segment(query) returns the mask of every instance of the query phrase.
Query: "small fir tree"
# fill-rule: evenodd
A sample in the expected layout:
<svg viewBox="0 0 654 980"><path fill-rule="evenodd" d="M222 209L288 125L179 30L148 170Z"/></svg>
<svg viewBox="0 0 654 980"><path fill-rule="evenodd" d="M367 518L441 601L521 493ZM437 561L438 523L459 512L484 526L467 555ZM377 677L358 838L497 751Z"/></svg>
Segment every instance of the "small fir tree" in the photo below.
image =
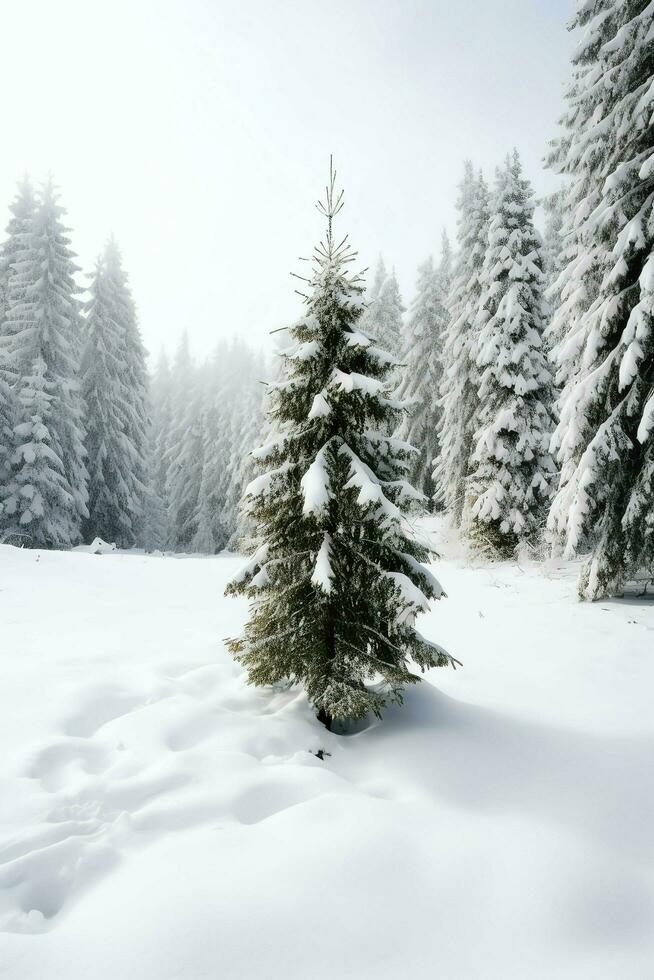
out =
<svg viewBox="0 0 654 980"><path fill-rule="evenodd" d="M410 449L384 433L395 430L401 406L390 397L388 377L391 360L359 326L362 309L360 279L346 274L353 257L345 239L337 244L333 234L333 220L343 204L331 168L325 202L318 206L327 219L327 236L314 253L313 273L308 282L307 313L290 331L294 346L284 354L285 378L269 388L269 411L275 430L270 442L254 454L263 471L246 489L245 502L257 529L258 543L251 560L227 591L250 597L250 618L242 636L229 642L230 649L247 668L251 683L266 685L288 678L303 685L320 719L329 727L334 720L363 718L369 711L379 715L384 703L401 700L401 688L420 679L410 669L411 660L423 669L454 662L443 649L422 637L414 628L415 616L442 594L439 584L420 563L428 558L428 550L417 540L406 517L407 507L420 495L404 480Z"/></svg>
<svg viewBox="0 0 654 980"><path fill-rule="evenodd" d="M479 373L479 398L478 421L469 486L471 517L469 534L496 557L509 557L520 542L535 542L542 529L556 471L548 449L553 426L550 409L552 399L551 376L542 347L543 320L541 243L533 225L533 199L528 181L523 178L519 156L516 151L497 174L497 188L493 197L488 246L482 274L481 310L478 317L477 366Z"/></svg>

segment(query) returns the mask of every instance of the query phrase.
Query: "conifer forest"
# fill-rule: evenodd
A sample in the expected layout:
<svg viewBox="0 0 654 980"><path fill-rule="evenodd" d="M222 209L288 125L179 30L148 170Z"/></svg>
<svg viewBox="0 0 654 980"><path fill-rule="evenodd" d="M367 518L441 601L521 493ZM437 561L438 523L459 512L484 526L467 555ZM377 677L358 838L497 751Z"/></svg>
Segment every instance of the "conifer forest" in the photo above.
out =
<svg viewBox="0 0 654 980"><path fill-rule="evenodd" d="M8 980L306 980L424 980L646 980L654 975L654 720L654 2L650 0L411 0L192 2L34 2L3 16L8 92L0 197L5 216L0 250L0 974Z"/></svg>

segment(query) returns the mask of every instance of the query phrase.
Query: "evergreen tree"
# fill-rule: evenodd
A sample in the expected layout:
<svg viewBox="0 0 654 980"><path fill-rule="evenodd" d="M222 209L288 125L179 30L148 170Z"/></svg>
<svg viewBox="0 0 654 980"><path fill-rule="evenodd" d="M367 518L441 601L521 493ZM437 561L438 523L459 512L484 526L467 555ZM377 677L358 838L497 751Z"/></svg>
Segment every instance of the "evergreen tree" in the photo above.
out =
<svg viewBox="0 0 654 980"><path fill-rule="evenodd" d="M553 426L551 414L551 376L542 348L543 319L541 242L533 226L533 204L530 184L522 177L522 167L516 151L497 174L497 188L493 198L488 247L482 273L481 309L478 317L477 362L479 373L479 404L469 487L471 503L470 534L498 557L509 557L519 542L535 541L542 528L556 470L548 449Z"/></svg>
<svg viewBox="0 0 654 980"><path fill-rule="evenodd" d="M548 290L555 285L565 263L565 249L564 232L565 217L564 213L565 201L565 196L562 190L558 190L546 197L542 202L546 214L545 231L543 243L543 270L545 274Z"/></svg>
<svg viewBox="0 0 654 980"><path fill-rule="evenodd" d="M146 382L145 353L140 339L133 302L116 244L110 239L97 263L90 289L91 297L87 304L86 337L81 369L82 393L86 407L86 443L89 474L89 515L84 524L84 535L88 541L98 536L123 548L142 543L146 484L146 469L148 412Z"/></svg>
<svg viewBox="0 0 654 980"><path fill-rule="evenodd" d="M439 431L440 454L437 460L433 477L439 500L451 513L455 523L460 526L466 518L466 486L477 423L479 378L476 363L476 325L480 304L482 271L487 242L488 224L488 192L482 176L475 176L471 162L466 161L457 205L459 212L457 237L459 246L448 303L450 317L443 344L443 371L440 392L442 403L442 413Z"/></svg>
<svg viewBox="0 0 654 980"><path fill-rule="evenodd" d="M437 269L431 256L419 267L415 299L411 305L409 317L404 334L404 364L397 396L412 403L409 412L397 431L397 436L417 447L418 451L412 461L409 476L412 483L422 491L431 503L434 493L432 477L433 461L439 454L438 431L440 419L440 403L439 390L441 382L443 338L448 318L445 293L443 287L447 277L447 265L449 261L449 243L445 237L441 264Z"/></svg>
<svg viewBox="0 0 654 980"><path fill-rule="evenodd" d="M566 556L592 551L579 585L582 597L597 598L620 589L626 579L654 566L654 337L654 223L651 216L654 193L654 144L651 120L654 98L651 80L654 73L654 8L645 0L589 0L578 5L573 24L581 35L573 60L573 79L567 94L568 108L563 120L566 131L554 149L550 163L556 171L572 178L566 197L566 236L571 241L566 268L560 278L560 302L552 325L559 382L563 385L554 443L561 465L560 485L550 515L550 532L562 542Z"/></svg>
<svg viewBox="0 0 654 980"><path fill-rule="evenodd" d="M452 280L452 270L453 258L450 240L445 228L443 227L441 237L441 259L438 271L441 292L446 303L449 296Z"/></svg>
<svg viewBox="0 0 654 980"><path fill-rule="evenodd" d="M9 279L15 271L15 261L17 254L27 245L26 236L31 235L36 207L35 195L29 178L26 174L18 186L16 197L10 206L11 217L6 229L7 236L0 248L0 335L4 332L2 324L6 321Z"/></svg>
<svg viewBox="0 0 654 980"><path fill-rule="evenodd" d="M81 522L87 515L87 474L84 457L81 396L78 383L80 318L74 274L77 270L62 219L64 213L50 180L45 186L30 229L24 232L12 260L14 266L8 282L6 312L0 344L0 375L15 377L16 414L10 449L12 466L5 503L5 521L12 531L25 535L34 547L67 547L79 541Z"/></svg>
<svg viewBox="0 0 654 980"><path fill-rule="evenodd" d="M4 348L8 331L6 319L8 298L9 279L15 272L15 260L19 251L25 247L32 230L36 204L33 189L26 175L19 184L16 196L10 207L11 217L6 229L7 237L0 247L0 344ZM10 461L14 445L14 427L17 422L17 410L15 386L16 374L6 357L0 356L0 533L4 536L9 534L8 520L4 502L9 494L8 486L11 470Z"/></svg>
<svg viewBox="0 0 654 980"><path fill-rule="evenodd" d="M379 344L394 355L398 355L402 348L402 315L406 311L401 299L395 271L388 274L382 257L380 255L372 287L366 297L366 307L361 318L361 329L374 333Z"/></svg>
<svg viewBox="0 0 654 980"><path fill-rule="evenodd" d="M394 269L383 283L374 307L373 320L376 338L380 345L394 355L399 355L402 347L402 338L403 314L406 309L403 305L395 272Z"/></svg>
<svg viewBox="0 0 654 980"><path fill-rule="evenodd" d="M170 539L168 545L173 551L188 552L192 549L197 527L199 489L202 477L205 437L203 411L204 407L206 378L201 378L191 361L187 335L185 331L177 353L173 370L172 397L172 422L167 456L166 491Z"/></svg>
<svg viewBox="0 0 654 980"><path fill-rule="evenodd" d="M169 531L166 486L167 480L169 443L172 420L171 401L171 371L166 353L162 348L151 385L152 401L152 424L150 428L150 442L148 454L149 491L146 498L145 537L147 550L162 550L167 546L170 535Z"/></svg>
<svg viewBox="0 0 654 980"><path fill-rule="evenodd" d="M287 678L303 684L318 716L329 727L334 720L360 718L371 712L378 715L385 702L401 699L402 686L419 680L409 667L409 657L421 668L452 663L452 657L414 631L415 615L441 594L440 586L421 563L429 553L415 538L404 513L417 494L404 478L409 452L386 433L395 429L400 409L389 393L389 359L359 327L361 304L360 278L347 276L347 266L354 258L345 241L337 245L333 235L332 220L342 207L342 193L336 197L332 173L325 202L321 207L327 219L327 236L314 253L313 273L308 283L307 314L289 330L295 346L284 355L285 379L270 387L268 409L276 431L269 443L255 454L263 471L247 488L245 500L259 531L256 552L228 591L246 594L251 600L251 616L242 636L229 642L230 648L248 669L250 682L266 685ZM380 677L384 686L366 683Z"/></svg>
<svg viewBox="0 0 654 980"><path fill-rule="evenodd" d="M360 327L365 330L372 324L374 327L375 321L375 316L376 304L383 286L388 276L385 264L383 257L379 254L372 284L366 293L365 300L365 307L360 319Z"/></svg>

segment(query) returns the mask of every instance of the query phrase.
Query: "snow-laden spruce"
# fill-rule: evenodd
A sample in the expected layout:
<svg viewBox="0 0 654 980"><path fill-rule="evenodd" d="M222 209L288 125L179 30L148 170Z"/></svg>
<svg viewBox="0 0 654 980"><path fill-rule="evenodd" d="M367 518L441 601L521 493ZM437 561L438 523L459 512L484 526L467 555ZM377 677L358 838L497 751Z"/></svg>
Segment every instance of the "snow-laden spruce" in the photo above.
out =
<svg viewBox="0 0 654 980"><path fill-rule="evenodd" d="M90 298L86 305L85 342L81 368L82 393L86 409L86 432L87 466L89 473L89 515L83 526L85 540L90 541L98 536L123 548L142 544L147 473L148 401L145 353L141 340L133 301L116 243L110 238L97 262L90 287Z"/></svg>
<svg viewBox="0 0 654 980"><path fill-rule="evenodd" d="M443 231L441 263L436 267L431 256L419 267L416 288L416 295L410 307L410 313L403 335L403 369L397 396L410 403L408 412L395 434L418 448L408 474L412 483L423 492L431 505L434 494L432 475L434 461L439 455L438 432L441 412L440 387L442 376L443 342L448 316L446 304L450 273L451 253L448 239Z"/></svg>
<svg viewBox="0 0 654 980"><path fill-rule="evenodd" d="M12 471L8 479L4 509L5 536L13 536L36 547L67 547L79 541L82 520L87 516L87 474L83 442L82 401L78 384L80 345L80 312L74 275L77 270L62 219L64 213L50 180L44 187L37 208L14 253L7 287L6 310L0 341L0 376L14 376L15 417L9 450Z"/></svg>
<svg viewBox="0 0 654 980"><path fill-rule="evenodd" d="M441 647L423 638L414 628L415 616L442 594L439 584L421 564L430 553L416 537L406 517L407 508L422 496L404 479L412 448L385 433L395 430L402 406L391 397L388 377L394 358L378 347L373 337L358 328L362 310L360 278L346 273L353 256L345 239L337 243L332 230L333 219L342 207L342 194L336 195L331 173L326 199L320 206L327 219L327 236L314 252L313 273L308 281L307 314L289 330L294 344L284 355L284 379L270 387L268 409L275 428L268 443L254 453L262 470L246 489L245 504L257 527L256 550L230 590L250 597L250 618L241 637L230 640L230 648L247 668L251 682L265 686L288 678L303 685L319 717L329 727L334 720L360 718L371 712L378 715L386 702L400 700L402 687L419 679L411 669L412 661L422 669L454 662Z"/></svg>
<svg viewBox="0 0 654 980"><path fill-rule="evenodd" d="M242 341L221 342L210 360L196 365L189 351L188 337L183 335L171 372L166 357L160 358L153 382L152 512L149 522L151 547L212 554L232 545L237 538L238 506L245 483L246 461L249 452L262 436L262 380L265 375L263 361Z"/></svg>
<svg viewBox="0 0 654 980"><path fill-rule="evenodd" d="M561 466L560 485L549 518L550 529L568 556L591 551L579 586L582 597L597 598L620 589L624 581L654 567L654 135L651 123L654 109L654 4L641 0L626 3L615 0L579 1L574 22L580 37L573 59L573 79L567 94L568 108L563 120L566 130L549 161L555 170L572 178L566 199L567 235L572 241L569 260L556 285L561 300L552 325L559 381L564 387L559 403L560 421L553 440Z"/></svg>
<svg viewBox="0 0 654 980"><path fill-rule="evenodd" d="M450 512L455 523L460 526L466 519L466 490L478 409L478 373L476 365L476 324L480 303L482 270L487 243L488 216L488 191L482 176L474 174L472 164L466 161L457 206L459 211L457 237L458 249L448 301L450 318L443 345L443 371L440 390L442 402L442 413L439 431L440 454L435 466L433 477L439 500Z"/></svg>
<svg viewBox="0 0 654 980"><path fill-rule="evenodd" d="M7 311L9 278L15 273L15 261L18 254L25 246L26 242L25 236L31 233L36 206L35 193L29 178L26 174L18 185L16 196L10 205L11 216L6 229L6 237L0 248L0 335L3 331L2 324L6 318Z"/></svg>
<svg viewBox="0 0 654 980"><path fill-rule="evenodd" d="M171 374L169 361L166 352L162 349L150 384L151 402L151 424L149 432L148 459L148 491L145 502L145 546L147 550L162 550L166 547L169 537L168 515L166 500L167 455L172 418L171 395Z"/></svg>
<svg viewBox="0 0 654 980"><path fill-rule="evenodd" d="M399 354L402 348L402 331L404 307L401 297L395 271L387 273L382 257L378 261L373 287L366 298L367 308L362 316L361 327L364 331L374 331L377 341L382 347L395 355Z"/></svg>
<svg viewBox="0 0 654 980"><path fill-rule="evenodd" d="M551 374L542 348L543 320L543 281L541 243L533 224L533 203L530 185L523 175L517 151L498 172L488 233L488 245L481 278L481 308L477 319L478 327L476 364L479 372L479 406L468 488L471 509L469 533L483 548L500 557L510 556L520 542L535 542L543 528L556 470L548 449L553 428Z"/></svg>
<svg viewBox="0 0 654 980"><path fill-rule="evenodd" d="M0 247L0 338L7 336L6 321L9 279L15 273L15 260L18 253L25 245L25 236L31 233L36 204L33 189L29 179L26 175L19 184L16 196L10 207L11 216L6 229L7 236ZM15 389L16 375L10 363L0 355L0 534L7 534L9 530L6 524L7 516L4 512L3 502L8 494L8 483L11 470L10 463L14 442L13 434L16 421L16 408L17 402Z"/></svg>

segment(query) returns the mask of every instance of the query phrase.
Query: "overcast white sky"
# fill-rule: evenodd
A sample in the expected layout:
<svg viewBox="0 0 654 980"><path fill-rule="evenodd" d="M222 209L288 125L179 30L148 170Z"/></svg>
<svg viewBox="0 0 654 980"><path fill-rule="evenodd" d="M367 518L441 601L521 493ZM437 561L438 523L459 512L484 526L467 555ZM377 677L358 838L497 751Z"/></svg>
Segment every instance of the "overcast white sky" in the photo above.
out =
<svg viewBox="0 0 654 980"><path fill-rule="evenodd" d="M438 248L442 224L455 231L454 199L464 157L469 156L491 176L496 163L515 144L538 193L556 186L541 161L560 112L573 40L566 29L573 0L106 0L27 0L4 5L0 25L0 60L4 81L0 198L4 222L16 179L27 169L36 179L50 169L60 185L80 262L86 270L110 230L121 243L148 348L155 355L162 343L172 349L184 327L197 354L209 352L219 338L237 333L256 345L269 344L268 331L299 313L291 272L322 231L313 203L324 184L331 151L344 182L347 201L340 223L360 252L363 265L374 264L378 251L396 268L405 302L411 298L416 264Z"/></svg>

